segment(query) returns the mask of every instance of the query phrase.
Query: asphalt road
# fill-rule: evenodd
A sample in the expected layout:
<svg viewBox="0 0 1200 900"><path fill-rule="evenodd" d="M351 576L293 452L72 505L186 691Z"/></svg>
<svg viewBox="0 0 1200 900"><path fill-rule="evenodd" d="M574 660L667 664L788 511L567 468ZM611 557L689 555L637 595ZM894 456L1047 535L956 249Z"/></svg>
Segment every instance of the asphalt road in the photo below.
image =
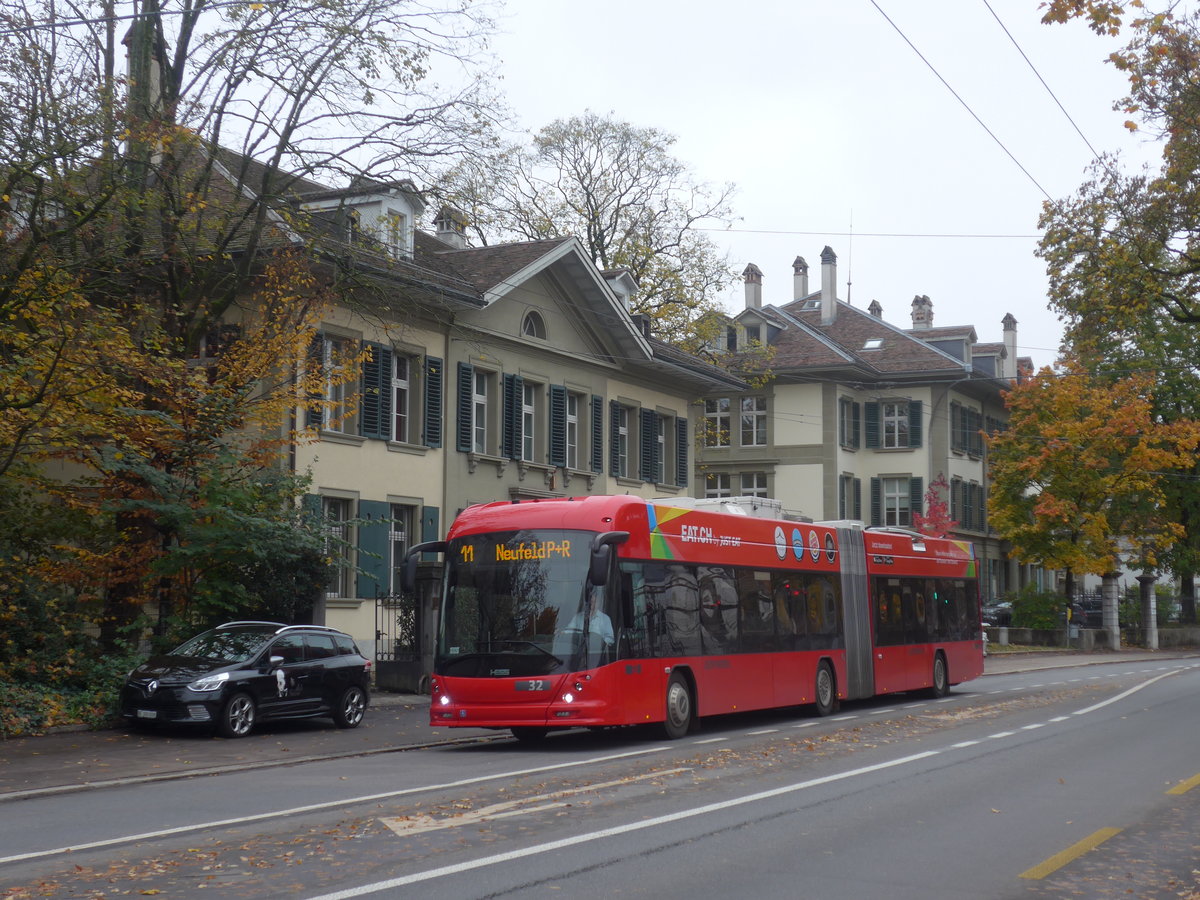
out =
<svg viewBox="0 0 1200 900"><path fill-rule="evenodd" d="M1199 660L1133 652L1087 656L991 657L987 675L938 702L897 698L853 704L829 720L778 714L721 718L681 742L661 742L625 732L558 736L536 751L491 732L432 731L423 698L387 698L351 733L315 721L275 726L244 741L225 741L192 734L61 733L0 744L0 882L12 897L161 893L166 896L396 896L446 897L519 896L712 896L749 890L762 897L1200 897L1189 867L1199 856L1200 790L1167 794L1200 770L1188 729L1200 713ZM1100 834L1096 848L1053 867L1046 860Z"/></svg>

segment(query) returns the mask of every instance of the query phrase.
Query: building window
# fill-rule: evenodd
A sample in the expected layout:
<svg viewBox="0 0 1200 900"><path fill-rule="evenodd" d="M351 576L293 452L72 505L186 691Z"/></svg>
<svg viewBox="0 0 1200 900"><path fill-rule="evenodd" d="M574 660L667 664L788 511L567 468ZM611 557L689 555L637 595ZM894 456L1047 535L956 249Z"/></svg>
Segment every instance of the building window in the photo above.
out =
<svg viewBox="0 0 1200 900"><path fill-rule="evenodd" d="M710 447L729 447L731 442L731 402L729 397L709 399L705 401L705 424L704 445Z"/></svg>
<svg viewBox="0 0 1200 900"><path fill-rule="evenodd" d="M399 258L409 256L407 218L404 213L389 208L382 224L381 237L392 256Z"/></svg>
<svg viewBox="0 0 1200 900"><path fill-rule="evenodd" d="M757 472L753 473L742 473L740 477L741 485L740 495L747 496L764 498L768 498L767 487L767 476L765 472Z"/></svg>
<svg viewBox="0 0 1200 900"><path fill-rule="evenodd" d="M474 375L471 402L472 450L476 453L483 454L487 453L488 443L488 403L491 377L489 373L475 371Z"/></svg>
<svg viewBox="0 0 1200 900"><path fill-rule="evenodd" d="M767 401L765 397L755 396L741 398L741 446L765 446L767 442Z"/></svg>
<svg viewBox="0 0 1200 900"><path fill-rule="evenodd" d="M578 469L579 421L579 411L581 396L570 392L567 396L566 411L566 452L565 464L568 469Z"/></svg>
<svg viewBox="0 0 1200 900"><path fill-rule="evenodd" d="M325 378L324 396L325 402L322 411L321 426L323 430L334 432L345 432L350 417L348 404L354 391L356 379L351 376L348 360L353 351L352 343L349 339L324 336L322 342L322 365Z"/></svg>
<svg viewBox="0 0 1200 900"><path fill-rule="evenodd" d="M881 404L882 422L882 445L885 449L900 448L905 448L909 446L909 411L907 402L885 402Z"/></svg>
<svg viewBox="0 0 1200 900"><path fill-rule="evenodd" d="M760 342L760 326L756 325L747 325L745 328L746 341L748 345L756 342Z"/></svg>
<svg viewBox="0 0 1200 900"><path fill-rule="evenodd" d="M333 562L326 588L326 596L334 598L352 597L351 578L354 570L352 565L349 521L352 517L351 500L342 498L322 497L322 513L325 536L325 553Z"/></svg>
<svg viewBox="0 0 1200 900"><path fill-rule="evenodd" d="M656 419L655 457L654 464L654 482L660 484L666 483L667 438L668 420L666 416L658 415Z"/></svg>
<svg viewBox="0 0 1200 900"><path fill-rule="evenodd" d="M839 445L845 449L859 449L861 440L861 404L842 397L839 401Z"/></svg>
<svg viewBox="0 0 1200 900"><path fill-rule="evenodd" d="M896 526L907 527L912 525L910 502L910 478L882 478L882 492L883 524L889 526Z"/></svg>
<svg viewBox="0 0 1200 900"><path fill-rule="evenodd" d="M393 396L393 419L392 440L400 442L410 442L410 377L412 369L412 359L398 352L393 358L392 392Z"/></svg>
<svg viewBox="0 0 1200 900"><path fill-rule="evenodd" d="M731 477L729 473L708 473L705 477L705 498L721 498L731 496Z"/></svg>
<svg viewBox="0 0 1200 900"><path fill-rule="evenodd" d="M522 334L528 337L532 337L545 340L546 336L546 329L544 321L540 314L535 311L530 311L524 318L522 325Z"/></svg>
<svg viewBox="0 0 1200 900"><path fill-rule="evenodd" d="M619 476L629 476L629 447L630 423L629 408L618 404L616 411L614 441L617 464L615 474Z"/></svg>
<svg viewBox="0 0 1200 900"><path fill-rule="evenodd" d="M865 403L865 443L868 448L881 449L912 449L922 446L922 402L917 400L902 400L898 401L873 401Z"/></svg>
<svg viewBox="0 0 1200 900"><path fill-rule="evenodd" d="M521 412L522 431L521 454L520 459L527 461L535 461L536 410L537 392L537 386L532 384L524 384L522 389Z"/></svg>
<svg viewBox="0 0 1200 900"><path fill-rule="evenodd" d="M402 572L408 550L412 543L413 526L416 519L416 507L392 503L390 513L392 521L389 539L391 558L391 582L389 592L395 594L401 592Z"/></svg>

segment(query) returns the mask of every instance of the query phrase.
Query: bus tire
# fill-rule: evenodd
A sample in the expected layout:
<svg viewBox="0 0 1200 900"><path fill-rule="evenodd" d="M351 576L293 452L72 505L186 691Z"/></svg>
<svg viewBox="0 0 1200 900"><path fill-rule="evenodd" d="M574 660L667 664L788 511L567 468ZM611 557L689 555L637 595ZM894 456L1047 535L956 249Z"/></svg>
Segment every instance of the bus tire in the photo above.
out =
<svg viewBox="0 0 1200 900"><path fill-rule="evenodd" d="M823 717L831 714L837 709L837 700L836 683L833 671L828 661L822 660L818 666L815 681L815 708L817 715Z"/></svg>
<svg viewBox="0 0 1200 900"><path fill-rule="evenodd" d="M932 683L927 695L935 699L946 696L949 692L949 685L947 664L944 654L940 651L935 654L932 673Z"/></svg>
<svg viewBox="0 0 1200 900"><path fill-rule="evenodd" d="M681 673L673 673L668 682L665 699L665 718L663 724L663 731L667 739L675 740L684 737L691 729L694 715L694 705L691 691L687 680Z"/></svg>
<svg viewBox="0 0 1200 900"><path fill-rule="evenodd" d="M544 741L548 735L549 729L545 727L527 726L515 726L510 729L512 734L519 742L531 744L540 743Z"/></svg>

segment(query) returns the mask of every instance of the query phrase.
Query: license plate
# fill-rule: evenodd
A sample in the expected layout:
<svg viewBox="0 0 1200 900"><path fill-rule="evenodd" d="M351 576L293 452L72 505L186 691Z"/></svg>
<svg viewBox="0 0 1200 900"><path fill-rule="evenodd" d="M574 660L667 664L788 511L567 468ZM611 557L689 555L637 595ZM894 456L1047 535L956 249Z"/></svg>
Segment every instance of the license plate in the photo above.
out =
<svg viewBox="0 0 1200 900"><path fill-rule="evenodd" d="M139 709L135 712L137 717L143 719L153 719L157 717L157 713L155 710Z"/></svg>

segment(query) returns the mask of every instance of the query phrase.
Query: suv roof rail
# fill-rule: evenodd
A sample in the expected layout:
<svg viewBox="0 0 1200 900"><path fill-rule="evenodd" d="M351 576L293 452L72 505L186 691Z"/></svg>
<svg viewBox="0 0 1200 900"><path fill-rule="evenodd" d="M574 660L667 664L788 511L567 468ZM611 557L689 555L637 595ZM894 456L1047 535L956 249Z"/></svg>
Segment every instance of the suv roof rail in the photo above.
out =
<svg viewBox="0 0 1200 900"><path fill-rule="evenodd" d="M278 628L287 627L278 622L251 620L240 620L227 622L215 627L222 628L237 626L257 625L264 626L271 626Z"/></svg>
<svg viewBox="0 0 1200 900"><path fill-rule="evenodd" d="M339 634L346 633L339 629L329 626L309 624L301 624L299 625L292 625L284 626L276 633L281 633L288 630L295 629L304 629Z"/></svg>

